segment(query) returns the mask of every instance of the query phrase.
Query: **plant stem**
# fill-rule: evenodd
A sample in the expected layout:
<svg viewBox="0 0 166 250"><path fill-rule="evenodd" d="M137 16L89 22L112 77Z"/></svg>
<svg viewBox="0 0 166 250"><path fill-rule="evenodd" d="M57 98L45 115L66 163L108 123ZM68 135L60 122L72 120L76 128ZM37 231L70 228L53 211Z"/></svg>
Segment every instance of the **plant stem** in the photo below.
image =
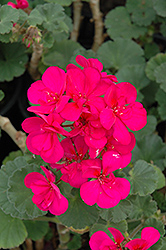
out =
<svg viewBox="0 0 166 250"><path fill-rule="evenodd" d="M26 250L33 250L33 244L31 239L29 238L28 237L25 241L26 246Z"/></svg>
<svg viewBox="0 0 166 250"><path fill-rule="evenodd" d="M74 12L73 16L74 14L73 19L73 29L71 33L71 40L76 41L77 41L79 33L79 30L82 18L81 15L82 4L81 0L75 0L77 1L73 2L73 14Z"/></svg>
<svg viewBox="0 0 166 250"><path fill-rule="evenodd" d="M52 217L42 216L40 217L32 219L35 221L46 221L55 223L59 224L60 222L56 216Z"/></svg>
<svg viewBox="0 0 166 250"><path fill-rule="evenodd" d="M7 133L15 143L22 151L23 152L25 152L26 144L25 145L26 138L26 134L21 131L17 131L11 123L9 119L6 117L4 117L0 115L0 125L1 129Z"/></svg>
<svg viewBox="0 0 166 250"><path fill-rule="evenodd" d="M63 225L61 224L57 224L57 229L59 236L59 243L60 241L58 248L58 250L66 249L68 248L67 245L70 239L70 230Z"/></svg>
<svg viewBox="0 0 166 250"><path fill-rule="evenodd" d="M96 52L99 47L102 43L104 39L103 32L103 27L104 25L102 19L102 13L100 11L100 0L90 0L90 6L92 13L94 21L95 30L94 41L92 46L92 50Z"/></svg>
<svg viewBox="0 0 166 250"><path fill-rule="evenodd" d="M31 59L29 65L28 70L31 76L34 80L40 79L41 74L40 73L38 69L38 67L43 51L43 44L38 43L34 42L36 43L33 43L33 51Z"/></svg>
<svg viewBox="0 0 166 250"><path fill-rule="evenodd" d="M133 238L137 233L139 231L140 231L144 224L144 221L138 225L129 236L129 238Z"/></svg>
<svg viewBox="0 0 166 250"><path fill-rule="evenodd" d="M35 241L35 250L40 250L44 249L44 238L42 238L40 239Z"/></svg>

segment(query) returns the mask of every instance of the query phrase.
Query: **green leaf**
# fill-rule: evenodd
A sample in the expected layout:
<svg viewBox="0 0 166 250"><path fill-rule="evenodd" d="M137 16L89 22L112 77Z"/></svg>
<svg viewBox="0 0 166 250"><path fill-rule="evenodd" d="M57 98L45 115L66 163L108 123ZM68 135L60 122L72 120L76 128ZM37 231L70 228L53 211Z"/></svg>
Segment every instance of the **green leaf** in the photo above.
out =
<svg viewBox="0 0 166 250"><path fill-rule="evenodd" d="M166 120L166 111L165 113L166 107L166 92L162 91L164 90L159 89L156 94L156 101L157 101L159 105L158 107L158 111L162 120Z"/></svg>
<svg viewBox="0 0 166 250"><path fill-rule="evenodd" d="M93 234L98 231L104 231L111 239L112 236L109 230L108 229L109 225L108 227L107 222L104 223L106 224L96 223L90 228L90 238L92 235Z"/></svg>
<svg viewBox="0 0 166 250"><path fill-rule="evenodd" d="M17 150L17 151L10 152L8 156L6 157L5 158L2 163L4 165L9 161L11 161L18 157L23 155L22 151L21 150Z"/></svg>
<svg viewBox="0 0 166 250"><path fill-rule="evenodd" d="M23 223L20 219L14 218L13 218L9 215L4 214L2 210L0 210L0 222L1 220L0 227L0 248L8 249L16 247L23 243L27 236L27 232L25 227Z"/></svg>
<svg viewBox="0 0 166 250"><path fill-rule="evenodd" d="M125 66L119 70L117 74L115 75L118 77L118 81L121 82L129 82L136 87L139 96L140 92L140 90L145 87L150 83L149 79L146 77L145 72L145 64L140 64L142 65L129 65ZM141 100L137 98L138 101L142 101Z"/></svg>
<svg viewBox="0 0 166 250"><path fill-rule="evenodd" d="M128 224L127 224L126 220L122 220L124 221L121 221L117 223L112 222L112 221L108 223L108 227L112 227L118 229L121 233L125 233L126 232L128 228Z"/></svg>
<svg viewBox="0 0 166 250"><path fill-rule="evenodd" d="M161 192L156 190L153 194L152 194L154 199L157 203L158 206L161 211L162 212L166 212L166 196Z"/></svg>
<svg viewBox="0 0 166 250"><path fill-rule="evenodd" d="M162 53L160 53L150 59L147 63L145 70L145 72L148 78L153 81L156 81L156 78L154 74L156 68L161 65L161 64L166 62L166 54Z"/></svg>
<svg viewBox="0 0 166 250"><path fill-rule="evenodd" d="M41 238L47 234L49 227L49 226L48 222L42 221L35 221L25 220L23 221L28 233L28 236L26 236L34 241L41 239Z"/></svg>
<svg viewBox="0 0 166 250"><path fill-rule="evenodd" d="M151 108L155 102L155 98L156 92L157 92L159 88L159 84L158 84L155 82L150 82L150 84L146 87L141 90L141 92L144 96L143 102L146 107L150 107Z"/></svg>
<svg viewBox="0 0 166 250"><path fill-rule="evenodd" d="M136 1L132 0L127 0L126 7L129 13L131 14L131 18L134 23L141 26L146 26L150 25L152 21L154 21L156 16L156 12L154 10L152 5L152 1L150 0L143 0L145 1L139 0Z"/></svg>
<svg viewBox="0 0 166 250"><path fill-rule="evenodd" d="M29 219L32 219L43 215L47 213L47 211L41 211L32 201L32 197L33 193L32 193L31 189L26 188L24 184L24 179L27 174L31 172L40 172L41 170L37 165L33 164L30 164L25 166L20 169L16 169L12 174L9 179L8 186L9 184L9 188L7 192L8 198L10 202L14 204L15 208L22 214L22 219L27 219L27 215ZM24 218L24 214L26 214L25 216Z"/></svg>
<svg viewBox="0 0 166 250"><path fill-rule="evenodd" d="M133 132L136 137L136 141L139 140L143 139L143 137L144 137L153 133L154 133L155 130L157 125L157 121L156 117L152 115L148 115L147 118L147 122L146 126L142 129L138 131L135 131Z"/></svg>
<svg viewBox="0 0 166 250"><path fill-rule="evenodd" d="M158 167L153 165L153 167L155 170L157 174L158 178L157 182L157 186L156 189L160 189L164 187L166 183L165 181L165 177L161 170L160 171L160 167L159 169Z"/></svg>
<svg viewBox="0 0 166 250"><path fill-rule="evenodd" d="M135 220L142 218L147 217L147 218L153 215L157 210L157 205L155 201L153 201L151 196L149 195L142 197L138 195L132 195L129 199L133 206L133 208L130 215L129 216L130 219L134 219Z"/></svg>
<svg viewBox="0 0 166 250"><path fill-rule="evenodd" d="M161 137L155 134L151 134L153 135L148 135L143 137L141 140L137 140L137 144L133 150L132 153L132 161L134 164L137 160L141 159L144 160L149 163L153 163L153 164L158 166L161 170L163 170L165 166L164 164L164 160L166 155L166 146L162 141Z"/></svg>
<svg viewBox="0 0 166 250"><path fill-rule="evenodd" d="M166 17L166 1L164 0L152 0L154 10L156 11L159 16Z"/></svg>
<svg viewBox="0 0 166 250"><path fill-rule="evenodd" d="M28 23L33 26L40 25L42 24L44 20L44 16L42 16L38 9L33 9L30 14L28 18Z"/></svg>
<svg viewBox="0 0 166 250"><path fill-rule="evenodd" d="M112 238L112 235L108 229L108 227L113 227L117 229L123 233L125 233L127 229L127 222L124 220L118 223L115 223L111 222L107 223L106 220L104 224L99 222L101 221L100 219L100 221L96 223L91 227L90 232L90 236L94 233L98 231L103 231L107 234L108 234L109 237Z"/></svg>
<svg viewBox="0 0 166 250"><path fill-rule="evenodd" d="M120 69L127 65L131 65L144 64L144 60L143 55L144 53L140 46L131 40L119 38L117 38L114 42L110 41L103 43L100 47L97 52L97 56L99 60L101 60L104 65L105 70L106 69L111 69L113 68L114 73Z"/></svg>
<svg viewBox="0 0 166 250"><path fill-rule="evenodd" d="M13 23L17 22L18 18L19 18L19 14L18 10L11 7L12 6L5 5L0 7L0 34L2 34L9 33L13 26Z"/></svg>
<svg viewBox="0 0 166 250"><path fill-rule="evenodd" d="M144 46L145 57L148 59L149 59L154 56L158 53L160 52L159 47L157 44L153 43L152 44L146 43Z"/></svg>
<svg viewBox="0 0 166 250"><path fill-rule="evenodd" d="M117 223L127 218L131 212L133 207L132 206L131 202L126 199L127 200L121 200L119 204L115 207L110 209L101 209L100 212L100 216L104 219L108 221L110 221L116 223Z"/></svg>
<svg viewBox="0 0 166 250"><path fill-rule="evenodd" d="M166 248L166 237L162 238L161 242L162 240L162 245L160 250L165 250ZM155 250L157 250L156 248Z"/></svg>
<svg viewBox="0 0 166 250"><path fill-rule="evenodd" d="M150 249L153 250L161 250L162 244L162 239L160 238L157 242L157 244L156 242L153 246L152 245Z"/></svg>
<svg viewBox="0 0 166 250"><path fill-rule="evenodd" d="M81 249L82 244L81 239L81 235L77 234L75 234L71 240L67 245L68 249L75 250L79 249L80 247Z"/></svg>
<svg viewBox="0 0 166 250"><path fill-rule="evenodd" d="M27 2L29 2L29 7L32 9L34 9L37 5L42 4L46 3L45 2L45 0L32 0Z"/></svg>
<svg viewBox="0 0 166 250"><path fill-rule="evenodd" d="M55 3L59 4L63 6L67 6L72 5L70 4L74 1L70 0L44 0L47 2L51 3Z"/></svg>
<svg viewBox="0 0 166 250"><path fill-rule="evenodd" d="M156 189L158 178L157 174L153 167L153 166L142 160L138 160L135 164L134 167L129 173L131 177L130 178L132 188L131 193L134 194L139 194L140 196L144 196L150 193L154 192L155 188Z"/></svg>
<svg viewBox="0 0 166 250"><path fill-rule="evenodd" d="M1 71L0 78L0 82L6 81L10 81L15 77L17 77L23 74L26 68L25 67L26 64L28 60L28 56L26 54L25 47L19 43L7 44L0 43L0 73Z"/></svg>
<svg viewBox="0 0 166 250"><path fill-rule="evenodd" d="M30 14L28 20L29 24L35 26L39 24L40 25L42 24L44 28L48 30L49 31L53 31L59 29L64 30L64 27L60 26L61 24L62 26L62 21L64 20L65 16L64 10L61 5L51 3L40 5L38 5ZM66 30L66 27L65 28Z"/></svg>
<svg viewBox="0 0 166 250"><path fill-rule="evenodd" d="M105 23L105 27L106 25L108 35L113 39L115 39L119 37L131 39L129 38L137 38L141 35L144 35L146 31L146 28L137 26L136 25L131 23L130 16L125 7L119 6L121 7L117 7L109 12L106 16Z"/></svg>
<svg viewBox="0 0 166 250"><path fill-rule="evenodd" d="M90 226L96 222L98 218L98 211L95 205L93 206L89 206L85 204L82 200L79 195L75 195L75 197L71 198L68 199L69 203L69 207L67 211L63 214L59 216L57 216L61 223L69 227L73 227L75 229L83 229L87 226Z"/></svg>
<svg viewBox="0 0 166 250"><path fill-rule="evenodd" d="M11 214L11 216L16 215L16 217L18 217L20 216L19 213L14 207L13 203L11 203L8 199L7 195L7 191L9 187L8 184L8 180L9 178L15 170L21 168L21 167L26 165L27 164L24 158L25 157L19 157L14 160L15 161L10 161L5 164L7 165L3 165L0 170L0 208L7 214Z"/></svg>
<svg viewBox="0 0 166 250"><path fill-rule="evenodd" d="M9 43L10 41L10 39L12 35L12 31L8 32L10 33L2 34L0 34L0 41L3 43Z"/></svg>
<svg viewBox="0 0 166 250"><path fill-rule="evenodd" d="M52 48L47 52L43 55L42 60L44 64L49 66L51 65L58 66L64 69L66 68L67 64L71 63L70 62L70 59L76 50L82 46L78 43L74 42L70 40L65 40L60 42L55 42Z"/></svg>
<svg viewBox="0 0 166 250"><path fill-rule="evenodd" d="M4 92L1 90L0 91L0 101L2 101L5 96Z"/></svg>
<svg viewBox="0 0 166 250"><path fill-rule="evenodd" d="M160 30L161 34L165 37L166 35L166 30L165 25L166 27L166 21L164 17L162 24L160 26Z"/></svg>
<svg viewBox="0 0 166 250"><path fill-rule="evenodd" d="M163 63L157 67L156 68L154 71L154 77L156 78L156 82L160 84L160 88L164 90L166 93L166 77L165 72L166 66L166 62L164 63Z"/></svg>

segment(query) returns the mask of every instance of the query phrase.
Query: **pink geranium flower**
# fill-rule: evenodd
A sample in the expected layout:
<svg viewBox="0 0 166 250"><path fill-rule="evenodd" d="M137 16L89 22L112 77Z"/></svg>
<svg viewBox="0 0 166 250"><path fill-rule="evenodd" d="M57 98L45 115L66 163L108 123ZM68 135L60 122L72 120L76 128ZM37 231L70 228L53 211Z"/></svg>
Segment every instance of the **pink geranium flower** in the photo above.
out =
<svg viewBox="0 0 166 250"><path fill-rule="evenodd" d="M31 189L34 194L32 198L33 203L41 210L46 211L51 211L49 212L55 215L60 215L66 212L66 211L68 207L68 201L60 192L59 188L54 184L55 180L55 176L53 175L51 171L47 170L45 167L41 166L41 167L44 172L46 176L46 178L41 174L37 172L33 172L28 174L25 178L24 181L26 187Z"/></svg>
<svg viewBox="0 0 166 250"><path fill-rule="evenodd" d="M125 246L126 247L130 249L131 250L146 250L148 249L157 242L160 238L160 234L158 230L152 227L147 227L143 229L141 233L141 239L134 239L128 242Z"/></svg>
<svg viewBox="0 0 166 250"><path fill-rule="evenodd" d="M100 159L90 160L88 160L84 161L83 166L83 177L86 178L92 178L90 181L86 182L81 186L80 190L80 194L83 201L88 205L94 205L96 202L99 207L104 208L110 208L115 206L121 201L119 200L125 199L128 195L130 191L130 185L129 181L124 178L115 177L112 172L118 169L119 169L121 163L121 159L113 155L109 158L110 162L107 161L107 158L103 159L103 167Z"/></svg>
<svg viewBox="0 0 166 250"><path fill-rule="evenodd" d="M103 128L98 117L93 115L89 113L82 113L82 114L78 120L73 124L74 130L73 128L70 132L71 136L75 136L79 134L84 137L85 142L88 146L93 148L96 149L103 149L107 141L106 134L106 129Z"/></svg>
<svg viewBox="0 0 166 250"><path fill-rule="evenodd" d="M101 74L101 81L105 81L101 83L105 84L103 85L108 84L107 87L109 87L112 83L117 82L118 82L116 76L112 75L107 75L107 73L105 72L100 72L103 70L103 66L101 62L97 59L91 58L87 59L83 56L81 55L77 55L75 60L76 60L77 63L84 68L88 68L89 67L97 69ZM77 67L73 64L69 64L67 67L67 71L68 70L72 68L76 68Z"/></svg>
<svg viewBox="0 0 166 250"><path fill-rule="evenodd" d="M108 130L113 127L113 137L118 141L123 144L127 144L130 143L131 138L129 133L127 127L132 130L135 131L142 129L146 124L147 122L147 116L146 111L143 107L141 103L137 102L136 103L137 92L134 86L127 82L122 82L115 85L111 85L111 86L107 91L104 97L107 107L101 111L100 116L100 121L104 128Z"/></svg>
<svg viewBox="0 0 166 250"><path fill-rule="evenodd" d="M49 114L55 110L58 113L62 110L69 99L70 98L65 95L63 95L63 94L66 89L66 75L64 71L64 70L54 66L50 66L44 73L41 80L34 82L28 90L28 98L31 103L41 105L39 106L33 106L28 108L28 110L37 113Z"/></svg>
<svg viewBox="0 0 166 250"><path fill-rule="evenodd" d="M28 8L29 4L27 0L16 0L17 4L15 4L12 2L8 2L7 4L12 7L18 9L23 9Z"/></svg>
<svg viewBox="0 0 166 250"><path fill-rule="evenodd" d="M104 250L108 249L113 250L122 250L121 245L120 245L124 239L124 237L120 231L114 228L110 227L108 229L111 233L113 235L114 241L103 231L98 231L93 234L90 239L89 244L91 249L94 250Z"/></svg>
<svg viewBox="0 0 166 250"><path fill-rule="evenodd" d="M61 134L67 136L70 134L67 131L62 128L60 124L64 121L63 120L58 114L54 113L51 114L47 116L43 115L40 116L42 117L33 117L25 119L22 124L22 127L25 132L29 134L26 141L27 146L29 150L33 153L37 155L40 155L42 159L46 162L50 163L54 163L58 161L63 157L64 151L58 138L58 134Z"/></svg>
<svg viewBox="0 0 166 250"><path fill-rule="evenodd" d="M62 165L60 169L62 174L61 179L62 180L65 182L69 183L72 186L76 188L79 188L83 183L87 181L87 178L83 178L82 175L82 167L83 159L88 150L88 146L86 145L83 137L79 135L72 139L66 138L61 141L61 144L64 150L64 155L62 159L62 161L66 162L66 163ZM56 167L56 164L53 166Z"/></svg>
<svg viewBox="0 0 166 250"><path fill-rule="evenodd" d="M113 136L113 131L111 130L110 129L107 133L107 142L104 148L98 148L96 149L91 147L90 149L89 147L89 154L92 159L96 158L101 152L101 155L105 154L106 151L106 155L112 155L112 153L113 153L119 156L122 160L121 168L123 168L127 166L130 163L132 155L131 151L132 151L134 147L136 142L134 134L131 132L130 131L131 140L129 144L125 145L122 144L116 140L115 139Z"/></svg>
<svg viewBox="0 0 166 250"><path fill-rule="evenodd" d="M101 75L97 69L89 67L82 70L81 69L76 67L68 70L66 80L67 84L66 89L66 95L71 97L72 101L71 103L67 103L61 113L61 116L66 119L72 121L76 121L80 116L82 112L96 114L94 115L98 115L98 110L101 108L99 107L105 105L104 101L102 97L99 97L104 93L105 93L108 88L108 86L104 87L104 86L101 81Z"/></svg>

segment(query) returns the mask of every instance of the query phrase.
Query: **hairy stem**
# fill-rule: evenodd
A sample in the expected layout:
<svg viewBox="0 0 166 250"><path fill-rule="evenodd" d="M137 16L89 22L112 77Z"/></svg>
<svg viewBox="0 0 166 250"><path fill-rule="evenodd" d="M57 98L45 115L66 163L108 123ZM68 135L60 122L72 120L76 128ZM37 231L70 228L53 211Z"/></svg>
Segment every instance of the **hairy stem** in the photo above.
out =
<svg viewBox="0 0 166 250"><path fill-rule="evenodd" d="M61 224L57 224L57 229L59 236L59 243L60 241L58 248L58 250L62 250L63 248L63 250L68 248L67 245L70 239L70 230L63 225Z"/></svg>
<svg viewBox="0 0 166 250"><path fill-rule="evenodd" d="M33 244L31 239L29 238L28 238L25 240L26 250L33 250Z"/></svg>
<svg viewBox="0 0 166 250"><path fill-rule="evenodd" d="M25 145L26 138L26 134L21 131L17 131L13 125L11 124L10 120L6 117L4 117L0 115L0 125L1 129L7 133L15 143L22 151L23 152L25 152L26 146L25 148L26 144Z"/></svg>
<svg viewBox="0 0 166 250"><path fill-rule="evenodd" d="M38 69L38 67L43 51L43 44L38 43L34 42L36 43L33 43L33 51L31 59L29 65L28 70L32 78L32 79L36 80L40 78L41 75Z"/></svg>
<svg viewBox="0 0 166 250"><path fill-rule="evenodd" d="M92 13L94 22L95 30L94 41L92 46L92 50L96 52L99 47L103 42L104 38L103 33L103 27L104 25L102 19L102 13L100 11L100 0L90 0L90 6Z"/></svg>
<svg viewBox="0 0 166 250"><path fill-rule="evenodd" d="M42 238L40 239L35 241L35 250L43 250L44 248L44 238Z"/></svg>
<svg viewBox="0 0 166 250"><path fill-rule="evenodd" d="M71 33L71 40L76 41L77 41L79 33L79 30L82 19L81 14L82 4L81 0L75 0L77 1L73 2L73 14L74 12L73 17L73 29Z"/></svg>
<svg viewBox="0 0 166 250"><path fill-rule="evenodd" d="M46 221L56 223L60 223L60 222L56 216L50 217L44 216L39 217L32 220L36 221Z"/></svg>
<svg viewBox="0 0 166 250"><path fill-rule="evenodd" d="M130 235L129 238L133 238L142 228L144 224L144 222L143 222L139 224L133 231Z"/></svg>

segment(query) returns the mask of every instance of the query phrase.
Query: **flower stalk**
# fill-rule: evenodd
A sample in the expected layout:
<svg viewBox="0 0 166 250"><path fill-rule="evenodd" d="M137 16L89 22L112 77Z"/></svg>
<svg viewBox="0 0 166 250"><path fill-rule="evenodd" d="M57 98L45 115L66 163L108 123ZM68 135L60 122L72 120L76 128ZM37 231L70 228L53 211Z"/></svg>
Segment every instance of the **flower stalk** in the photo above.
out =
<svg viewBox="0 0 166 250"><path fill-rule="evenodd" d="M17 131L10 121L7 117L4 117L0 115L0 128L8 134L15 143L21 150L24 153L26 149L26 143L25 145L26 138L26 134L21 131Z"/></svg>
<svg viewBox="0 0 166 250"><path fill-rule="evenodd" d="M96 52L101 44L103 43L104 38L103 33L103 29L104 25L102 19L102 13L100 11L100 0L90 0L90 2L89 2L93 17L94 23L94 27L95 31L94 40L92 47L92 50Z"/></svg>
<svg viewBox="0 0 166 250"><path fill-rule="evenodd" d="M79 30L82 19L81 13L82 7L83 4L82 4L81 0L75 0L77 1L73 2L73 11L74 9L73 14L74 12L73 16L74 14L73 19L73 29L71 33L71 40L73 41L77 41L79 34Z"/></svg>

